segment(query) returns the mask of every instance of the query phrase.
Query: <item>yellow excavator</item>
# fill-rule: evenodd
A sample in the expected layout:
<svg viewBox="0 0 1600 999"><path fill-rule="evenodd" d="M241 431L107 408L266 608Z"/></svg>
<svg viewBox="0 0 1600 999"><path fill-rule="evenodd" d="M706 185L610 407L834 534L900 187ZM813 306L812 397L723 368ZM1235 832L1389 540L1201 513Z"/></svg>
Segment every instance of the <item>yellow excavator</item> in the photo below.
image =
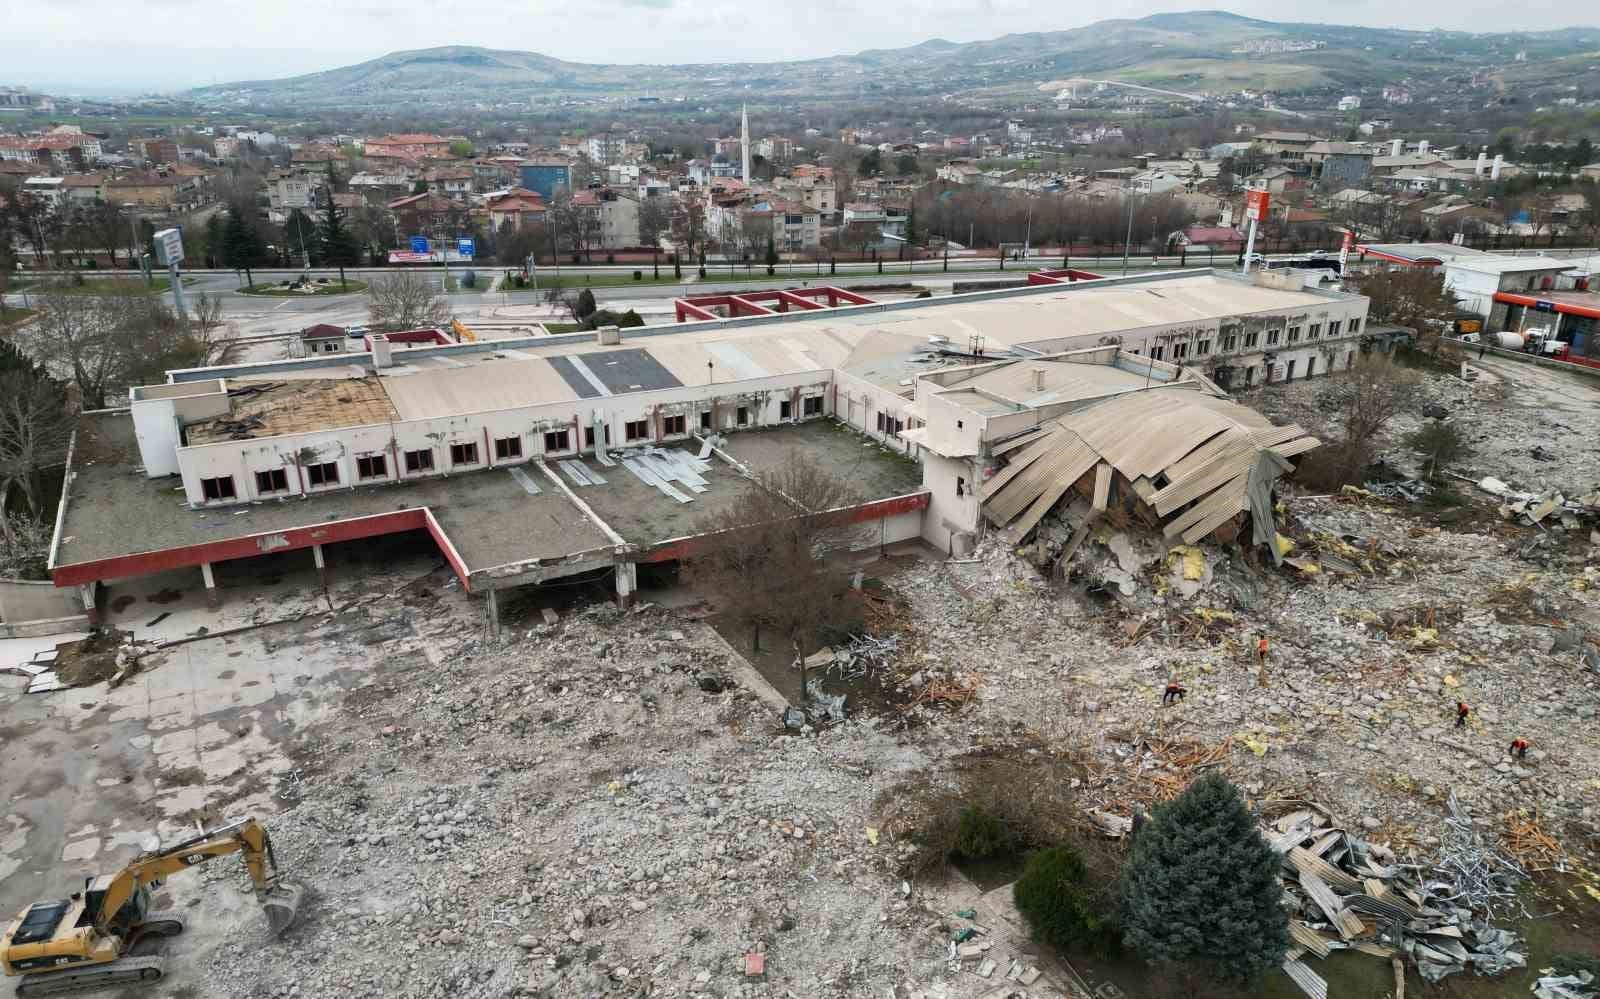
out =
<svg viewBox="0 0 1600 999"><path fill-rule="evenodd" d="M170 875L221 856L240 852L274 936L294 921L304 889L281 881L268 832L253 817L232 822L168 847L141 854L116 873L86 879L85 888L66 899L33 903L10 923L0 941L0 966L7 976L23 975L15 993L21 999L31 999L118 986L156 983L165 975L165 938L182 932L185 923L177 912L151 910L151 893Z"/></svg>

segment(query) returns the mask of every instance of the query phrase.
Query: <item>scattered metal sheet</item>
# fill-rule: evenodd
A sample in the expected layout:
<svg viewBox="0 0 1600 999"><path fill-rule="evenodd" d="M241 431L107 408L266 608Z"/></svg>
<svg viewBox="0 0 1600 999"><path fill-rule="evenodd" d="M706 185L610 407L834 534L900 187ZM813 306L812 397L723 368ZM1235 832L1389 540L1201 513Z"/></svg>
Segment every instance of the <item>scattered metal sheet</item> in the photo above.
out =
<svg viewBox="0 0 1600 999"><path fill-rule="evenodd" d="M1327 958L1332 952L1333 948L1330 941L1312 929L1304 922L1299 920L1292 920L1289 925L1291 936L1296 945L1320 958Z"/></svg>
<svg viewBox="0 0 1600 999"><path fill-rule="evenodd" d="M30 694L42 693L66 689L68 685L61 681L53 669L41 673L31 679L26 692Z"/></svg>
<svg viewBox="0 0 1600 999"><path fill-rule="evenodd" d="M1297 959L1286 959L1282 965L1283 969L1301 990L1311 999L1328 999L1328 986L1326 981L1308 966Z"/></svg>
<svg viewBox="0 0 1600 999"><path fill-rule="evenodd" d="M540 495L542 490L526 472L522 467L511 467L507 469L509 474L528 495Z"/></svg>
<svg viewBox="0 0 1600 999"><path fill-rule="evenodd" d="M621 462L625 468L643 483L657 489L669 497L680 503L688 503L693 501L692 497L684 494L654 473L651 469L634 457L624 457Z"/></svg>
<svg viewBox="0 0 1600 999"><path fill-rule="evenodd" d="M606 485L606 480L579 460L562 460L557 462L561 468L576 485L583 486Z"/></svg>

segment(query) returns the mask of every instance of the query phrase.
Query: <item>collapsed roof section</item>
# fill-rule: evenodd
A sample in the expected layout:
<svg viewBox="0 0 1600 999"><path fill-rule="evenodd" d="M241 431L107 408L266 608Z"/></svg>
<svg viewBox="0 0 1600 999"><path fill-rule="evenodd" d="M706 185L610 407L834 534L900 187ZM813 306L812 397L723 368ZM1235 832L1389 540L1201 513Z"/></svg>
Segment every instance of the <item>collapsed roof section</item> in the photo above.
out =
<svg viewBox="0 0 1600 999"><path fill-rule="evenodd" d="M985 516L1016 545L1075 486L1093 497L1093 517L1107 510L1114 482L1160 518L1165 536L1192 544L1247 511L1252 514L1256 544L1273 541L1272 484L1293 466L1287 461L1320 445L1297 426L1277 426L1257 412L1189 383L1128 393L1041 423L1013 453L1008 464L984 484L980 494Z"/></svg>

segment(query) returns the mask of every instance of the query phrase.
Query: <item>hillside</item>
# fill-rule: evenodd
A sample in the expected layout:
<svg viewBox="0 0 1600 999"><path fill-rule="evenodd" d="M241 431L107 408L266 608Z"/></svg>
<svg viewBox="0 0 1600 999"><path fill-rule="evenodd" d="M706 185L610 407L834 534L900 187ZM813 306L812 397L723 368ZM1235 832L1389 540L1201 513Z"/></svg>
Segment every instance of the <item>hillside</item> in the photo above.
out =
<svg viewBox="0 0 1600 999"><path fill-rule="evenodd" d="M646 96L708 100L758 94L758 99L926 96L1012 86L1028 88L1063 79L1102 78L1215 94L1248 86L1286 91L1335 89L1410 79L1415 83L1508 63L1523 51L1530 65L1600 49L1600 29L1577 29L1536 33L1478 35L1462 32L1424 32L1264 21L1216 11L1159 14L1135 20L1109 20L1071 30L1015 34L965 44L936 39L912 46L795 62L662 65L612 65L569 62L537 53L456 46L393 53L367 62L292 78L227 84L193 90L196 100L263 105L371 107L547 100L563 96Z"/></svg>

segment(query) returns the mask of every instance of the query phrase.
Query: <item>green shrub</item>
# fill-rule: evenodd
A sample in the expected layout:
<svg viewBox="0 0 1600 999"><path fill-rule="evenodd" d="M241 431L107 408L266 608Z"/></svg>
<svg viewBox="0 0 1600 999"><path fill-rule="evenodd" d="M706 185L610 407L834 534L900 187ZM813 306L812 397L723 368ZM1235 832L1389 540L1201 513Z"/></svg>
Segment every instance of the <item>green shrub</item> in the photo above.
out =
<svg viewBox="0 0 1600 999"><path fill-rule="evenodd" d="M1016 848L1017 844L1000 818L982 807L967 805L959 815L953 852L957 853L969 859L984 859L1011 852Z"/></svg>
<svg viewBox="0 0 1600 999"><path fill-rule="evenodd" d="M1031 925L1037 938L1060 949L1087 948L1103 951L1114 947L1116 932L1112 921L1100 914L1086 866L1076 850L1065 844L1039 850L1029 860L1013 888L1014 900L1018 909Z"/></svg>

